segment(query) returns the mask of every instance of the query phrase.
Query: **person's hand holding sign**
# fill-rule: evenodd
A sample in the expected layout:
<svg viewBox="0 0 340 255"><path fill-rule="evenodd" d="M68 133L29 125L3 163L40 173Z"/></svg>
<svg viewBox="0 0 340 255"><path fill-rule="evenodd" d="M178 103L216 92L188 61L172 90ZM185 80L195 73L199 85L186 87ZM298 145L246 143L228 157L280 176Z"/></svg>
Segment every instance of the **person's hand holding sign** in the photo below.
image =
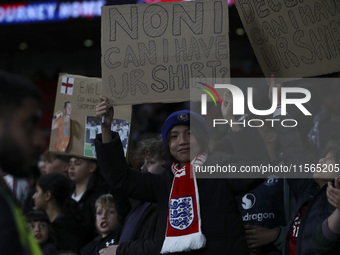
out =
<svg viewBox="0 0 340 255"><path fill-rule="evenodd" d="M99 119L101 121L102 137L102 141L103 143L107 143L111 141L111 123L113 118L114 112L113 106L111 104L109 99L104 96L101 95L99 104L96 105L96 115Z"/></svg>

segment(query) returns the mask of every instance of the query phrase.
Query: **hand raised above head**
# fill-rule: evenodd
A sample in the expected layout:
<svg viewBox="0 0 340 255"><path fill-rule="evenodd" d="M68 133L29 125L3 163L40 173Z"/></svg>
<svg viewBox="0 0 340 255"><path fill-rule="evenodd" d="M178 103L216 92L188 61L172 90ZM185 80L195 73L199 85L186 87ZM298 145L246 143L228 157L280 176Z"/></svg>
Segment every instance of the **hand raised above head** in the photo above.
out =
<svg viewBox="0 0 340 255"><path fill-rule="evenodd" d="M99 99L99 103L97 104L95 109L96 113L96 115L99 119L101 123L102 128L109 127L110 129L112 118L113 120L114 111L113 107L108 98L102 95L101 95Z"/></svg>

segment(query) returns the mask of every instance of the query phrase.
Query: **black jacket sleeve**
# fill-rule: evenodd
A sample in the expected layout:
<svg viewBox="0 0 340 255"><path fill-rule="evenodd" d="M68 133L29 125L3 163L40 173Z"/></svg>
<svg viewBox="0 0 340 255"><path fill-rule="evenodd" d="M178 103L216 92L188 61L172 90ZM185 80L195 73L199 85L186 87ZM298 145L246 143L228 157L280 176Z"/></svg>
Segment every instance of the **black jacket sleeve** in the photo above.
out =
<svg viewBox="0 0 340 255"><path fill-rule="evenodd" d="M139 227L137 227L133 234L132 241L119 244L117 251L117 255L154 255L159 254L157 251L157 239L156 232L157 234L156 227L157 229L158 211L156 204L151 204L147 211L144 213L143 217L140 222Z"/></svg>
<svg viewBox="0 0 340 255"><path fill-rule="evenodd" d="M104 144L100 141L102 136L98 135L95 141L95 145L97 153L97 162L102 175L110 187L114 189L119 189L123 188L127 193L129 197L139 200L153 202L157 202L156 195L159 189L160 181L160 175L153 175L149 173L143 173L137 170L129 168L125 158L121 141L118 134L112 131L112 141Z"/></svg>

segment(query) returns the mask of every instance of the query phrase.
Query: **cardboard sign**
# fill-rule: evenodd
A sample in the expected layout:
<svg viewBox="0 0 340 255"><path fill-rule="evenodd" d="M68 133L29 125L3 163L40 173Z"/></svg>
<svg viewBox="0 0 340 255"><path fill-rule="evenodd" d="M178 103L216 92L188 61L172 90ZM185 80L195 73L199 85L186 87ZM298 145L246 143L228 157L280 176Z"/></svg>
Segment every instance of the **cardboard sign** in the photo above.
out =
<svg viewBox="0 0 340 255"><path fill-rule="evenodd" d="M266 77L270 77L271 73L278 77L294 77L299 78L313 76L340 71L340 6L339 1L333 0L307 0L309 1L297 0L274 1L266 0L257 1L247 0L235 1L236 6L259 63Z"/></svg>
<svg viewBox="0 0 340 255"><path fill-rule="evenodd" d="M190 88L195 87L195 81L205 78L230 78L229 68L228 5L227 1L207 0L205 1L181 2L174 2L151 4L108 6L102 7L102 66L103 94L113 100L114 104L132 104L165 102L178 102L190 100Z"/></svg>
<svg viewBox="0 0 340 255"><path fill-rule="evenodd" d="M94 147L94 142L95 136L101 132L100 120L95 116L95 108L99 101L99 97L102 91L102 82L100 78L90 78L82 76L69 74L59 74L54 114L52 122L50 143L49 150L53 152L70 154L79 157L92 158L96 158L96 153ZM125 152L127 151L128 138L130 130L132 107L128 106L119 106L115 107L114 119L111 126L112 130L120 133Z"/></svg>

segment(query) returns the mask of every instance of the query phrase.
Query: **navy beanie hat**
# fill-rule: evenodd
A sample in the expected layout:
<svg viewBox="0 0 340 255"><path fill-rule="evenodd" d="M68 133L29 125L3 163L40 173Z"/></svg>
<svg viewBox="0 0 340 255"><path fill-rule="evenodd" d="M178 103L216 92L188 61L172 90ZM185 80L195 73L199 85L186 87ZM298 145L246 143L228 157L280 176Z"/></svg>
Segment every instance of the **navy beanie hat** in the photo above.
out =
<svg viewBox="0 0 340 255"><path fill-rule="evenodd" d="M168 133L174 126L181 125L192 125L200 136L200 138L204 138L209 141L209 132L207 124L204 118L200 115L195 112L188 110L180 110L182 111L177 111L170 114L163 125L162 130L162 135L163 145L167 150L167 143L166 138Z"/></svg>

